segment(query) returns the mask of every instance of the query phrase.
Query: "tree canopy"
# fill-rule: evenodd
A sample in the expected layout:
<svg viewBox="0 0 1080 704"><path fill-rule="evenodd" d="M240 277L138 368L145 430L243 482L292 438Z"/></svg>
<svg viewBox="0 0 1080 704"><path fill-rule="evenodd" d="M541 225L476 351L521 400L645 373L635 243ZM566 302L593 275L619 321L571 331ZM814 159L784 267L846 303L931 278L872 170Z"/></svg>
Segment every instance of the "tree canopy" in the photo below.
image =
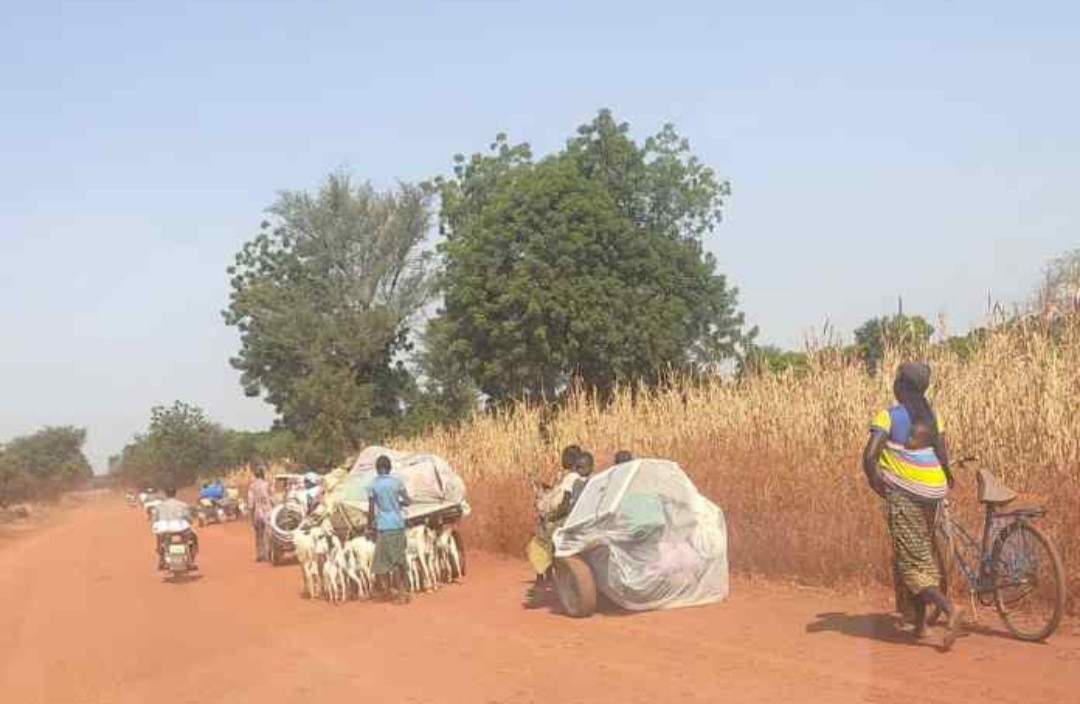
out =
<svg viewBox="0 0 1080 704"><path fill-rule="evenodd" d="M80 487L88 482L93 476L92 469L83 452L86 436L86 429L67 426L45 428L32 434L15 438L0 448L0 507L12 502L33 499L53 499L64 491Z"/></svg>
<svg viewBox="0 0 1080 704"><path fill-rule="evenodd" d="M729 186L692 155L688 144L669 124L640 146L629 136L629 127L604 110L570 139L564 149L535 162L528 144L513 144L499 134L489 153L457 158L453 176L436 180L441 202L443 308L438 319L441 355L452 357L479 389L496 401L513 398L553 399L575 379L604 396L618 383L656 382L668 371L735 358L746 336L735 290L717 270L714 257L703 250L701 238L718 224Z"/></svg>
<svg viewBox="0 0 1080 704"><path fill-rule="evenodd" d="M232 291L224 320L240 332L241 350L231 363L240 371L243 388L249 396L263 396L279 411L278 426L296 432L304 459L314 462L338 461L341 455L393 429L403 414L413 381L400 355L409 349L410 323L430 297L430 255L421 249L430 224L429 195L422 187L403 184L391 192L379 192L369 184L353 185L347 175L331 174L316 194L284 191L272 206L258 236L243 246L230 270Z"/></svg>
<svg viewBox="0 0 1080 704"><path fill-rule="evenodd" d="M765 373L780 374L790 370L796 373L805 373L809 367L809 358L806 352L785 350L775 345L751 345L740 365L739 370L741 374L761 374Z"/></svg>
<svg viewBox="0 0 1080 704"><path fill-rule="evenodd" d="M854 331L857 353L871 372L876 370L888 348L897 348L918 347L929 342L934 333L934 329L925 318L918 316L899 315L871 318Z"/></svg>
<svg viewBox="0 0 1080 704"><path fill-rule="evenodd" d="M135 484L162 486L166 485L181 486L192 484L199 475L219 464L223 455L224 443L224 432L221 427L211 421L200 407L176 400L171 406L156 406L151 409L149 427L145 434L138 435L124 449L111 471L119 481Z"/></svg>

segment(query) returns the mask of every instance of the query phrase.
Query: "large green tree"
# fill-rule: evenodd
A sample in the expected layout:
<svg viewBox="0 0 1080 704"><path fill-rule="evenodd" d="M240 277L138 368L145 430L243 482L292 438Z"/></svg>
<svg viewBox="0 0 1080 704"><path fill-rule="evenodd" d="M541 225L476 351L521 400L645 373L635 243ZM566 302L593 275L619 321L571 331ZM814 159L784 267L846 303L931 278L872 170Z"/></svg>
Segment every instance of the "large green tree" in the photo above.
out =
<svg viewBox="0 0 1080 704"><path fill-rule="evenodd" d="M202 474L221 465L225 446L224 431L208 417L200 407L176 400L171 406L156 406L151 409L149 428L146 433L138 435L125 447L118 460L109 462L116 479L124 483L160 486L167 485L182 486L191 484Z"/></svg>
<svg viewBox="0 0 1080 704"><path fill-rule="evenodd" d="M797 374L805 373L809 367L809 358L806 352L785 350L775 345L756 345L750 345L739 366L739 372L744 375L765 374L782 374L791 371Z"/></svg>
<svg viewBox="0 0 1080 704"><path fill-rule="evenodd" d="M701 238L718 224L728 185L692 155L688 144L670 125L640 146L606 109L568 141L566 148L536 162L527 144L514 145L500 134L489 153L457 158L453 176L436 180L441 199L443 309L437 321L441 342L438 353L455 361L485 394L498 401L511 398L552 399L576 379L603 397L618 383L654 382L672 370L735 358L745 337L742 316L736 308L736 292L716 270L715 258L703 249Z"/></svg>
<svg viewBox="0 0 1080 704"><path fill-rule="evenodd" d="M16 438L0 448L0 505L19 500L56 498L61 492L87 484L93 475L92 469L83 452L86 436L86 429L67 426L45 428L32 434Z"/></svg>
<svg viewBox="0 0 1080 704"><path fill-rule="evenodd" d="M392 430L403 413L412 379L400 356L407 350L411 321L430 297L429 255L421 248L430 224L429 194L421 187L403 184L391 192L379 192L369 184L354 185L346 175L332 174L317 193L284 192L271 207L259 235L243 246L230 270L232 291L225 321L240 330L241 352L232 360L247 395L262 396L279 411L278 427L293 431L300 441L302 459L313 462L335 462L345 453Z"/></svg>

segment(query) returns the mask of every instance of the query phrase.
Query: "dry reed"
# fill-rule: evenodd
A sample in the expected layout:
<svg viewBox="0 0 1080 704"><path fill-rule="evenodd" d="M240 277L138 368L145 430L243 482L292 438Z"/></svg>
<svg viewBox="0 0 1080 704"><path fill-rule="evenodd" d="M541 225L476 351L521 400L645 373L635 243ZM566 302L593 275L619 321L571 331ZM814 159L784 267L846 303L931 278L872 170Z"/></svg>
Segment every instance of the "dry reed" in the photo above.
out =
<svg viewBox="0 0 1080 704"><path fill-rule="evenodd" d="M623 389L602 409L584 394L573 394L557 414L521 405L498 415L478 415L462 426L389 442L391 446L435 452L445 456L465 477L474 509L467 534L471 546L519 555L531 529L529 475L555 476L559 448L573 441L595 452L600 469L608 465L615 450L626 447L638 455L678 460L702 490L721 506L729 519L731 564L736 571L822 585L887 582L889 550L880 501L867 488L859 465L871 415L891 403L891 372L901 355L890 353L880 374L868 375L859 363L828 349L811 354L808 371L670 385L661 389ZM1059 546L1066 566L1080 564L1080 416L1073 403L1080 391L1080 325L1065 327L1054 342L1045 331L1015 323L995 329L966 360L942 344L919 353L934 366L932 401L945 422L954 455L975 454L1018 491L1040 495L1050 512L1043 523ZM960 471L953 495L966 522L978 531L972 473ZM1073 573L1069 593L1080 594L1080 581Z"/></svg>

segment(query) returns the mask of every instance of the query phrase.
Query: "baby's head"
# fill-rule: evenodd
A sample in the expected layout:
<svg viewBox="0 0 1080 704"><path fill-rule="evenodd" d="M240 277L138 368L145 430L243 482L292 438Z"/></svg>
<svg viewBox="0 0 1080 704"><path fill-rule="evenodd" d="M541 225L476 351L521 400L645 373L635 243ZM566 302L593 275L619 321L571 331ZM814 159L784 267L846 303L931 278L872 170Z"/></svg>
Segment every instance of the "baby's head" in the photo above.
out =
<svg viewBox="0 0 1080 704"><path fill-rule="evenodd" d="M906 449L921 449L933 446L934 436L934 431L930 426L924 423L917 422L912 424L907 440L905 444Z"/></svg>

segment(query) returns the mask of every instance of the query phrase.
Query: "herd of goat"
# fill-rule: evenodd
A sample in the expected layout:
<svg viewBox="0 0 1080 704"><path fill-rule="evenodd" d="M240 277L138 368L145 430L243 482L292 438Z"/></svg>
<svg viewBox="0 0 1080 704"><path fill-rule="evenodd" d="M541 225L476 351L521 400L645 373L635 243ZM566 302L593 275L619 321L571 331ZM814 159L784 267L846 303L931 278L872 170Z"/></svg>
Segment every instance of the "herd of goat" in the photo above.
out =
<svg viewBox="0 0 1080 704"><path fill-rule="evenodd" d="M375 543L366 536L356 536L342 543L328 520L314 527L297 529L293 535L293 545L303 581L303 594L314 599L323 598L335 604L351 599L361 599L371 597L375 586L372 567L375 551ZM451 524L437 529L419 525L406 529L409 588L413 592L435 590L441 584L449 584L463 577L462 559Z"/></svg>

